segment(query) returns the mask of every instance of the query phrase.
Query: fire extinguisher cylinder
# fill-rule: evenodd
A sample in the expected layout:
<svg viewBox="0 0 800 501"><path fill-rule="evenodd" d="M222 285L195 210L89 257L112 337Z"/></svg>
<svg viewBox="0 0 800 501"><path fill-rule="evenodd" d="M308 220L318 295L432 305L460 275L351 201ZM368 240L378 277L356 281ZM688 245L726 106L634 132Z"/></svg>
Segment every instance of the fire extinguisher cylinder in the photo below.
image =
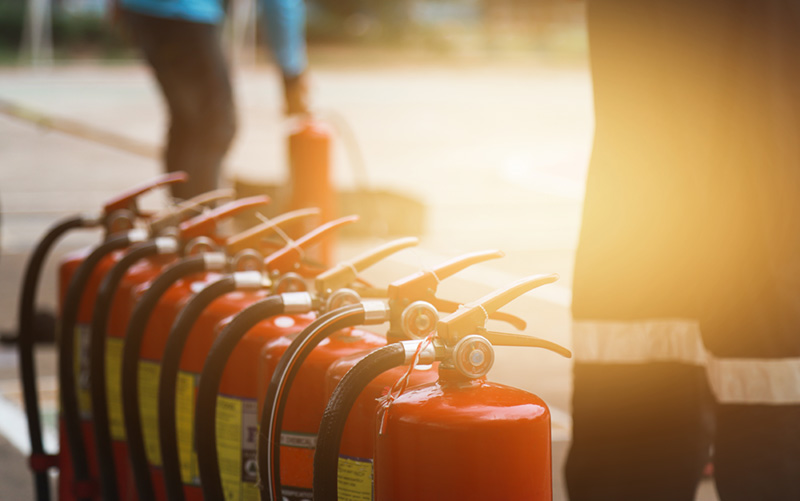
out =
<svg viewBox="0 0 800 501"><path fill-rule="evenodd" d="M115 294L132 266L143 260L147 265L125 280L128 288L133 287L134 283L146 281L161 270L164 263L155 261L155 255L174 259L183 244L205 234L213 234L220 220L231 217L244 210L269 203L269 197L251 197L224 204L197 217L182 221L201 205L218 200L227 193L212 193L198 197L167 213L164 217L149 225L151 235L157 225L162 232L171 232L171 228L159 224L165 219L174 221L178 226L175 236L162 236L132 247L119 260L102 279L94 306L89 333L89 394L92 412L92 429L98 458L107 458L97 462L103 498L111 501L118 499L121 489L127 492L128 468L127 446L124 440L112 440L108 401L108 389L111 383L117 395L119 379L107 383L106 366L106 339L108 322L114 300L127 305L127 297L115 298ZM115 410L121 411L121 402L114 401ZM120 317L117 326L124 322ZM115 332L115 337L125 332Z"/></svg>
<svg viewBox="0 0 800 501"><path fill-rule="evenodd" d="M368 325L384 323L389 317L389 307L381 301L365 301L354 305L344 306L319 317L294 339L280 360L269 384L262 414L259 438L258 455L261 497L265 500L280 500L280 431L287 399L289 386L299 370L302 362L319 343L335 331L359 325Z"/></svg>
<svg viewBox="0 0 800 501"><path fill-rule="evenodd" d="M242 272L223 277L208 285L191 299L175 321L168 337L159 378L158 425L165 485L168 499L172 501L185 499L180 471L180 457L178 451L178 440L175 428L176 418L176 410L174 405L177 389L177 378L183 351L196 320L207 306L217 298L239 289L262 290L269 288L271 281L267 275L260 272ZM357 221L358 216L349 216L326 223L267 257L264 261L266 272L279 273L297 268L306 247L316 244L339 227Z"/></svg>
<svg viewBox="0 0 800 501"><path fill-rule="evenodd" d="M152 241L133 246L111 269L105 276L101 282L94 307L90 333L90 367L89 378L93 426L97 456L106 459L98 462L103 499L112 501L119 498L117 477L126 473L117 471L111 437L106 380L106 329L112 300L122 279L133 264L145 258L159 254L175 254L178 249L178 242L172 237L159 237Z"/></svg>
<svg viewBox="0 0 800 501"><path fill-rule="evenodd" d="M126 333L123 351L121 379L123 414L131 464L139 499L155 499L155 493L150 475L141 422L138 372L139 355L146 326L151 314L159 300L172 285L185 276L206 271L222 270L226 262L224 255L220 253L208 253L189 257L172 265L154 281L136 305L131 316L131 320Z"/></svg>
<svg viewBox="0 0 800 501"><path fill-rule="evenodd" d="M339 499L338 488L338 465L341 440L350 411L358 397L370 382L385 372L397 367L410 364L423 340L405 341L389 344L370 353L349 370L337 386L330 398L321 422L314 457L314 481L313 492L315 501L335 501ZM420 351L418 364L432 364L436 359L436 350L432 344Z"/></svg>
<svg viewBox="0 0 800 501"><path fill-rule="evenodd" d="M147 325L156 306L170 287L181 279L197 273L212 272L219 272L239 260L238 256L260 246L263 239L283 226L293 223L300 219L319 214L319 209L309 208L285 213L246 230L228 239L224 246L224 252L207 252L186 257L169 268L151 283L134 307L125 337L122 358L121 392L125 432L128 443L128 453L139 499L156 499L153 481L150 472L140 411L141 405L139 390L139 357L145 337Z"/></svg>
<svg viewBox="0 0 800 501"><path fill-rule="evenodd" d="M146 240L147 234L141 230L132 230L121 235L112 237L91 252L78 268L69 285L60 326L59 370L61 406L76 482L80 484L90 483L88 461L82 435L77 393L74 377L75 372L74 359L74 332L78 309L83 295L83 291L96 265L106 256L112 252Z"/></svg>
<svg viewBox="0 0 800 501"><path fill-rule="evenodd" d="M270 298L266 298L248 307L223 329L209 353L205 363L210 372L204 368L197 393L197 403L195 412L197 425L196 432L197 460L200 479L205 498L214 499L224 496L221 474L217 458L216 429L214 425L216 418L216 400L223 376L221 369L225 370L225 377L235 378L238 373L247 378L255 368L252 358L239 354L236 367L230 365L238 343L248 337L252 348L271 339L285 339L286 335L293 333L291 329L277 328L272 323L256 331L250 332L260 321L270 318L275 312L267 308L261 308ZM294 295L283 294L284 306L283 314L296 316L335 302L348 290L344 287L357 281L359 272L398 251L417 244L417 238L402 238L387 243L331 268L318 275L315 281L316 294L298 293ZM272 292L279 292L283 289L282 282L288 275L277 279ZM248 391L244 391L226 395L226 398L246 398ZM292 299L292 304L286 304L287 299Z"/></svg>
<svg viewBox="0 0 800 501"><path fill-rule="evenodd" d="M203 491L206 499L214 499L224 492L218 469L218 460L216 434L216 412L217 396L227 361L237 344L250 329L263 320L281 314L301 314L310 312L314 304L313 298L309 293L295 292L270 296L253 304L238 315L225 327L216 340L205 362L198 386L195 414L195 440L197 449L198 465Z"/></svg>

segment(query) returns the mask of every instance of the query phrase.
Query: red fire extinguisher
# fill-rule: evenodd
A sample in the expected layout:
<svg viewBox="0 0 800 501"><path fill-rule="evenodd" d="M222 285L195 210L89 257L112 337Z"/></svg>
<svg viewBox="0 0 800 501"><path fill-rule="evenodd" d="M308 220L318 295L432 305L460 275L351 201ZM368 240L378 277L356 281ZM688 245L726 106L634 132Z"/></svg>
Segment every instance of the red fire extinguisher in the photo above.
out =
<svg viewBox="0 0 800 501"><path fill-rule="evenodd" d="M165 233L175 233L169 224L182 224L185 229L184 233L187 238L191 229L208 227L208 218L195 219L192 225L181 223L181 219L198 211L202 205L210 204L220 199L229 197L229 192L209 192L169 210L166 215L150 222L147 233L155 237L150 243L142 242L127 250L120 250L111 255L111 268L98 267L92 272L93 276L101 275L100 284L96 286L94 282L90 282L89 290L96 295L98 305L90 304L83 306L91 311L92 321L87 332L82 330L84 347L88 343L88 386L80 389L88 390L91 407L98 415L98 419L92 424L92 416L88 409L82 412L83 428L94 431L94 447L88 451L89 457L103 457L109 459L97 463L104 499L118 498L117 481L127 484L127 469L121 469L115 473L105 393L106 371L104 365L106 359L104 346L105 336L105 320L109 311L108 307L111 297L105 289L115 290L118 282L124 277L123 288L129 293L131 284L155 274L173 257L177 247L177 240L171 237L156 236ZM122 297L114 307L115 318L127 315L126 297ZM239 211L249 206L265 203L265 198L237 203L228 206ZM209 212L212 216L225 213L226 207ZM126 270L134 263L141 264L125 277ZM122 461L125 457L124 450L118 450L117 455ZM86 395L81 391L78 398L85 402ZM98 251L93 251L86 260L98 255ZM68 350L68 343L62 343L62 351ZM99 381L93 391L91 381ZM112 382L118 381L112 373L110 378ZM111 398L112 404L119 402L116 398ZM112 405L112 409L119 409L119 405ZM65 419L69 419L69 413L65 411ZM116 355L120 352L115 350L110 353ZM79 383L87 383L84 377ZM69 391L61 390L69 396Z"/></svg>
<svg viewBox="0 0 800 501"><path fill-rule="evenodd" d="M204 360L217 335L219 322L269 294L265 287L271 273L279 276L293 270L303 271L300 262L306 248L322 240L332 231L345 224L355 222L358 217L350 216L323 225L272 254L264 260L265 274L254 272L223 277L207 284L192 297L175 320L166 343L159 376L159 388L157 412L162 464L167 495L169 500L202 499L202 492L197 471L195 455L192 449L192 422L194 393Z"/></svg>
<svg viewBox="0 0 800 501"><path fill-rule="evenodd" d="M331 132L325 124L311 117L304 117L296 124L288 139L288 149L290 164L290 208L295 209L312 206L317 207L321 210L321 219L326 222L336 217L336 195L331 172ZM335 239L327 239L309 256L326 266L331 266L333 258L333 250L336 246ZM298 235L305 234L314 228L310 224L298 230Z"/></svg>
<svg viewBox="0 0 800 501"><path fill-rule="evenodd" d="M416 238L403 238L381 246L320 274L315 281L315 293L284 294L279 297L270 296L249 307L237 316L222 330L206 360L198 388L196 410L196 438L200 478L206 500L223 496L227 499L243 499L258 495L257 478L256 446L258 382L252 376L260 367L259 354L267 343L271 345L286 341L309 324L319 306L324 303L336 302L337 292L356 281L358 273L398 251L417 244ZM374 346L381 338L373 334L354 330L346 333L346 338L327 346L329 356L360 346ZM233 421L249 422L244 431L251 431L251 435L243 435L240 443L228 436L217 437L216 423ZM240 412L246 404L249 408L246 416ZM322 388L317 384L313 391L318 394ZM302 321L296 321L300 313Z"/></svg>
<svg viewBox="0 0 800 501"><path fill-rule="evenodd" d="M158 373L167 335L182 298L191 296L191 285L215 272L221 272L228 264L237 269L243 260L252 259L263 245L262 240L282 227L319 212L314 209L305 209L281 215L230 238L220 246L206 239L195 239L186 251L186 257L177 261L157 277L134 288L131 299L135 305L126 329L121 358L121 396L125 435L128 445L128 452L139 499L166 499L160 467L160 451L156 429L156 414L158 386Z"/></svg>
<svg viewBox="0 0 800 501"><path fill-rule="evenodd" d="M66 218L50 229L37 245L26 267L20 300L18 345L20 373L32 452L29 461L34 474L36 490L38 499L50 499L50 489L47 470L60 464L59 455L47 455L44 451L41 438L41 423L36 386L36 372L33 354L35 341L33 337L35 310L34 305L41 269L51 248L62 236L75 229L105 227L107 235L129 227L121 228L120 221L116 216L120 210L134 216L141 214L135 204L136 198L156 185L178 179L177 175L170 175L156 180L136 189L128 191L107 202L99 216L78 215ZM82 250L67 256L60 266L61 281L59 298L62 305L66 285L79 264L90 251Z"/></svg>
<svg viewBox="0 0 800 501"><path fill-rule="evenodd" d="M97 495L96 482L97 463L94 454L93 440L90 427L82 429L80 416L82 411L88 409L87 394L78 390L88 381L87 364L88 360L85 339L98 286L102 277L120 256L124 248L147 239L150 233L145 229L138 228L116 231L120 228L131 228L141 213L135 205L139 196L155 188L187 180L186 173L172 173L128 192L107 203L103 212L108 215L103 224L109 229L107 239L92 251L69 255L60 267L61 315L59 326L59 336L60 426L62 452L59 456L59 491L63 499L89 499ZM82 348L76 354L75 347L76 336Z"/></svg>
<svg viewBox="0 0 800 501"><path fill-rule="evenodd" d="M541 501L552 499L550 417L546 404L533 394L508 386L487 382L486 375L494 363L493 345L541 347L569 357L571 352L557 344L528 336L487 331L484 326L488 314L529 290L556 280L555 274L527 278L475 301L438 322L433 333L425 340L392 344L374 352L353 367L333 393L320 428L320 439L315 459L314 490L317 501L338 500L338 459L341 436L350 407L368 381L387 370L401 364L440 361L439 380L385 399L375 417L375 500L409 499L431 500L446 499L526 499Z"/></svg>
<svg viewBox="0 0 800 501"><path fill-rule="evenodd" d="M468 267L488 259L502 257L503 253L496 251L487 251L460 256L429 270L421 271L389 286L387 295L392 313L386 339L386 344L412 339L423 339L438 320L438 311L447 312L455 311L459 305L434 297L440 281ZM340 452L340 462L346 465L345 471L340 474L348 491L339 493L341 499L349 500L372 498L372 472L374 438L371 432L378 399L387 394L393 385L407 370L403 367L397 367L383 373L371 381L361 393L351 412L343 435ZM362 352L355 355L344 358L331 365L325 376L325 396L322 406L326 405L333 391L346 372L366 356L369 352ZM417 367L410 375L406 385L410 387L435 381L438 377L436 364ZM521 330L525 328L525 322L521 318L498 311L489 315L490 319L506 322Z"/></svg>
<svg viewBox="0 0 800 501"><path fill-rule="evenodd" d="M353 350L339 345L335 340L348 332L349 328L359 324L359 318L368 317L370 323L382 323L381 314L367 315L365 303L349 313L341 309L332 309L289 343L266 347L276 352L267 358L267 369L274 369L266 396L262 418L262 449L271 464L268 472L262 475L262 497L270 499L310 497L311 470L313 459L313 441L326 401L323 391L325 372L333 362L344 355L372 349L385 344L386 339L376 336L373 343L353 344ZM439 279L446 278L471 264L503 255L492 251L471 255L451 261L435 270L417 273L392 284L388 311L402 310L415 297L434 298ZM285 479L292 480L294 476L308 482L301 491L293 484L287 484ZM287 444L298 445L306 444L303 455ZM346 304L357 303L360 299L354 292ZM441 300L442 305L454 308L459 305ZM399 324L400 313L390 315ZM302 443L297 437L307 437ZM376 312L382 307L375 305Z"/></svg>
<svg viewBox="0 0 800 501"><path fill-rule="evenodd" d="M92 414L85 417L94 433L97 456L107 459L98 463L103 497L107 500L123 496L127 499L134 499L133 486L129 480L130 468L123 430L120 393L121 355L124 339L124 333L130 317L130 299L133 288L140 284L148 282L161 273L165 266L174 261L181 248L196 238L204 235L216 239L215 230L221 220L235 216L245 210L269 203L268 197L252 197L231 202L184 222L177 221L178 228L166 230L176 236L161 236L131 247L106 274L100 283L90 325L89 356L89 385Z"/></svg>

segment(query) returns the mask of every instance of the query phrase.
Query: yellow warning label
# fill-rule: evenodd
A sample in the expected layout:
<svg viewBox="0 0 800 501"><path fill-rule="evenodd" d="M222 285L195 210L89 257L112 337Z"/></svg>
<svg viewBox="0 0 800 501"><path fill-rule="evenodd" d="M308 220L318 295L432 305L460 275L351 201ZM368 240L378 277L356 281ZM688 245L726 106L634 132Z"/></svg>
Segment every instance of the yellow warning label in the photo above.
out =
<svg viewBox="0 0 800 501"><path fill-rule="evenodd" d="M179 454L183 484L199 485L199 477L193 433L195 394L195 374L186 372L180 371L177 378L176 411L176 422Z"/></svg>
<svg viewBox="0 0 800 501"><path fill-rule="evenodd" d="M106 340L106 364L105 371L107 392L108 412L111 436L113 440L118 441L125 440L125 432L122 411L121 388L121 372L122 354L124 343L124 339L120 338L108 337Z"/></svg>
<svg viewBox="0 0 800 501"><path fill-rule="evenodd" d="M338 463L338 499L341 501L372 501L373 466L371 460L344 457L340 457Z"/></svg>
<svg viewBox="0 0 800 501"><path fill-rule="evenodd" d="M216 408L216 421L217 449L220 468L220 473L226 501L259 501L259 492L257 486L258 467L256 450L257 444L257 402L252 399L242 399L225 396L218 396Z"/></svg>
<svg viewBox="0 0 800 501"><path fill-rule="evenodd" d="M158 431L158 389L160 373L160 365L155 362L141 360L139 364L138 376L140 411L142 429L148 461L152 466L162 466L160 445Z"/></svg>
<svg viewBox="0 0 800 501"><path fill-rule="evenodd" d="M240 400L219 395L217 399L216 412L216 424L217 446L221 478L226 501L239 501L241 497L240 487L241 481L241 448L242 404Z"/></svg>
<svg viewBox="0 0 800 501"><path fill-rule="evenodd" d="M89 325L85 324L79 324L75 326L74 334L75 338L74 362L76 381L76 389L78 398L78 402L81 418L86 419L91 419L91 406L89 386L89 345L90 339L89 335L90 329Z"/></svg>
<svg viewBox="0 0 800 501"><path fill-rule="evenodd" d="M241 501L260 501L260 493L256 483L242 482L242 494Z"/></svg>

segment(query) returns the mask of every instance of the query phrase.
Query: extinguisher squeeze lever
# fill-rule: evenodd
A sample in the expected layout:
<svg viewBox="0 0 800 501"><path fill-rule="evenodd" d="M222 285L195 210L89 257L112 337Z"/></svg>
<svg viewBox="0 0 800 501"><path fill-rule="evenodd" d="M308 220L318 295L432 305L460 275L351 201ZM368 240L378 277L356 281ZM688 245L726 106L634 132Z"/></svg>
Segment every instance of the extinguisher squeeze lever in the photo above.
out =
<svg viewBox="0 0 800 501"><path fill-rule="evenodd" d="M184 172L179 171L167 174L148 181L117 196L106 202L103 207L103 213L107 215L119 210L128 210L138 215L140 212L137 205L137 201L139 197L155 189L177 183L188 182L188 175Z"/></svg>
<svg viewBox="0 0 800 501"><path fill-rule="evenodd" d="M170 205L155 215L149 225L152 234L161 234L166 231L170 231L182 222L195 216L199 215L207 208L213 207L221 202L225 200L232 200L235 195L234 190L228 189L221 189L207 192L174 205Z"/></svg>
<svg viewBox="0 0 800 501"><path fill-rule="evenodd" d="M447 346L454 346L461 338L475 333L478 328L482 328L490 315L506 304L527 292L543 285L555 282L558 278L557 273L547 275L538 275L522 279L505 288L493 292L475 301L466 304L456 312L439 321L437 326L438 336Z"/></svg>
<svg viewBox="0 0 800 501"><path fill-rule="evenodd" d="M313 245L326 238L335 230L344 225L355 223L360 217L353 215L334 220L324 224L307 233L301 237L291 242L265 259L264 263L267 270L273 273L284 273L298 267L301 259L303 258L304 250Z"/></svg>
<svg viewBox="0 0 800 501"><path fill-rule="evenodd" d="M228 239L225 244L226 250L229 255L233 255L246 249L254 249L259 247L260 241L264 239L267 234L275 233L276 229L289 224L306 217L319 215L320 211L318 208L307 208L293 211L282 214L262 223L252 227Z"/></svg>
<svg viewBox="0 0 800 501"><path fill-rule="evenodd" d="M217 227L218 223L224 219L230 218L246 210L266 205L271 201L268 196L256 196L241 199L231 202L184 222L179 225L179 234L181 238L187 240L204 235L210 235Z"/></svg>
<svg viewBox="0 0 800 501"><path fill-rule="evenodd" d="M437 298L435 295L440 282L473 265L481 263L489 260L503 257L504 253L498 250L488 250L466 254L447 261L432 269L420 271L409 276L393 282L388 288L388 296L392 311L392 317L390 331L398 333L402 322L402 316L406 307L414 301L424 301L431 304L436 310L444 312L452 312L457 310L461 305L455 302ZM516 328L522 330L526 325L525 321L517 316L501 312L492 312L490 319L508 322Z"/></svg>
<svg viewBox="0 0 800 501"><path fill-rule="evenodd" d="M414 237L408 237L395 240L368 251L356 257L338 264L318 275L315 281L315 288L320 296L325 296L352 283L356 280L359 273L399 251L417 245L419 241Z"/></svg>

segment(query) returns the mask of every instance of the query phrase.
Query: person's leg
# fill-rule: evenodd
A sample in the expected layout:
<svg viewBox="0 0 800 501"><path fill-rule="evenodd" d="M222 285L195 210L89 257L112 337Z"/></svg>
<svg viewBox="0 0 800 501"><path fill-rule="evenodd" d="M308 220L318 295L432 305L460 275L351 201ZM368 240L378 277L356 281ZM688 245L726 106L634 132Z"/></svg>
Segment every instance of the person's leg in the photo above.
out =
<svg viewBox="0 0 800 501"><path fill-rule="evenodd" d="M731 44L728 108L733 111L728 139L729 159L718 180L709 232L717 245L706 267L710 289L702 327L704 341L710 353L708 369L710 383L717 402L717 430L714 447L715 478L721 501L787 501L800 499L800 145L796 139L800 133L800 58L796 57L800 41L800 11L795 4L778 0L751 1L735 0L735 28Z"/></svg>
<svg viewBox="0 0 800 501"><path fill-rule="evenodd" d="M185 199L218 187L222 162L230 146L236 131L236 121L233 94L228 69L219 43L218 28L214 25L159 18L128 12L126 16L134 37L152 68L168 107L170 118L164 157L167 172L184 171L190 175L189 182L173 186L173 195Z"/></svg>
<svg viewBox="0 0 800 501"><path fill-rule="evenodd" d="M800 425L800 405L723 405L717 409L718 420L717 437L715 444L715 479L721 501L787 501L800 499Z"/></svg>
<svg viewBox="0 0 800 501"><path fill-rule="evenodd" d="M703 367L674 363L630 364L595 364L577 363L574 371L575 389L573 400L573 441L565 471L570 500L639 500L692 501L709 455L711 417Z"/></svg>
<svg viewBox="0 0 800 501"><path fill-rule="evenodd" d="M707 119L708 110L699 111L697 91L687 82L686 64L706 49L694 42L705 26L694 2L638 2L634 0L590 0L587 11L596 118L595 140L590 166L573 289L573 346L575 354L573 406L573 439L565 471L570 500L693 500L709 454L713 421L703 366L704 354L697 318L697 299L694 285L698 262L694 244L698 239L697 213L704 195L697 177L705 168L696 150L698 137L708 138L706 121L690 119L696 113Z"/></svg>

